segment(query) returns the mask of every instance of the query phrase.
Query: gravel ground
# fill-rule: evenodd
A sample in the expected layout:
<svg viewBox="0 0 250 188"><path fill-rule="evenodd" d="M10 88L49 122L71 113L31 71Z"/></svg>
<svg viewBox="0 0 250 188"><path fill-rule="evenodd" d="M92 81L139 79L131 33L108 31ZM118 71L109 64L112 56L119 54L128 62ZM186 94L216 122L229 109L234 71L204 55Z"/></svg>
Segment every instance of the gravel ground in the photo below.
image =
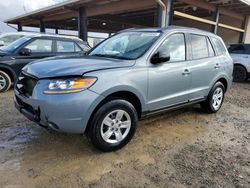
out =
<svg viewBox="0 0 250 188"><path fill-rule="evenodd" d="M84 136L61 134L46 130L27 120L14 109L12 100L13 90L0 95L0 188L33 187L53 187L57 188L78 187L161 187L228 187L250 187L250 81L246 83L234 84L231 90L227 93L224 105L218 113L209 115L202 112L198 105L180 110L160 115L140 122L134 139L124 148L116 152L108 153L102 153L93 148L89 142Z"/></svg>

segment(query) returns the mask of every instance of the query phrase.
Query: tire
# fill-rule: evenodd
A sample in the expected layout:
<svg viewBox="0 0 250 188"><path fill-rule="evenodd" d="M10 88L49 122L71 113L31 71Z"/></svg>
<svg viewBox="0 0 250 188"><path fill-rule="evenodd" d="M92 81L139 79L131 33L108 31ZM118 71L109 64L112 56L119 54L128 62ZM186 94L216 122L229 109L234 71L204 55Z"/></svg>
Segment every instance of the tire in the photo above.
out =
<svg viewBox="0 0 250 188"><path fill-rule="evenodd" d="M210 92L208 96L207 100L201 103L201 106L204 111L208 113L215 113L219 111L223 103L224 99L225 89L224 85L220 82L217 82L213 87ZM216 99L218 105L216 105L216 101L213 99Z"/></svg>
<svg viewBox="0 0 250 188"><path fill-rule="evenodd" d="M0 71L0 93L8 91L11 86L11 80L9 76L9 75L2 71Z"/></svg>
<svg viewBox="0 0 250 188"><path fill-rule="evenodd" d="M234 68L233 75L235 83L236 82L244 82L247 78L247 72L245 68L243 66L239 65L235 65Z"/></svg>
<svg viewBox="0 0 250 188"><path fill-rule="evenodd" d="M127 101L119 99L116 99L106 103L97 110L93 117L91 122L90 122L89 126L88 136L95 147L100 150L106 152L118 150L124 146L131 140L135 133L137 125L138 117L137 113L133 105ZM129 128L123 128L125 127L131 127ZM120 116L116 115L119 113ZM130 119L130 124L129 122Z"/></svg>

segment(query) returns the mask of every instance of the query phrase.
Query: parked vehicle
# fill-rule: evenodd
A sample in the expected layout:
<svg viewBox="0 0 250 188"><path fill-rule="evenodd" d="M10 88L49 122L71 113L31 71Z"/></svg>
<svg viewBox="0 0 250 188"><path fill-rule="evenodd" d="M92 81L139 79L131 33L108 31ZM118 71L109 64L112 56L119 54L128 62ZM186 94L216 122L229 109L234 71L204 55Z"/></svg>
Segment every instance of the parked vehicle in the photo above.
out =
<svg viewBox="0 0 250 188"><path fill-rule="evenodd" d="M90 49L86 42L84 42L80 39L73 37L68 37L55 35L37 34L31 34L23 37L17 40L1 50L0 51L0 92L4 92L8 90L13 82L14 82L24 66L32 61L39 59L60 55L64 55L81 54L89 50Z"/></svg>
<svg viewBox="0 0 250 188"><path fill-rule="evenodd" d="M196 103L200 103L203 109L210 113L215 113L221 108L225 93L230 87L232 82L233 62L221 38L213 34L199 30L172 26L164 29L134 29L121 32L107 39L89 52L88 56L46 59L32 63L24 67L21 75L15 87L15 95L14 99L16 108L26 117L44 127L51 128L57 131L72 133L86 133L97 148L104 151L111 151L119 149L128 143L135 133L138 119L168 110L177 108Z"/></svg>
<svg viewBox="0 0 250 188"><path fill-rule="evenodd" d="M4 33L0 35L0 49L6 46L7 46L13 42L23 37L24 36L29 34L30 33L22 32L11 32L7 33Z"/></svg>
<svg viewBox="0 0 250 188"><path fill-rule="evenodd" d="M232 44L234 45L230 45L230 47L228 50L230 54L233 59L234 63L234 70L233 74L234 78L234 81L242 82L250 78L250 44Z"/></svg>

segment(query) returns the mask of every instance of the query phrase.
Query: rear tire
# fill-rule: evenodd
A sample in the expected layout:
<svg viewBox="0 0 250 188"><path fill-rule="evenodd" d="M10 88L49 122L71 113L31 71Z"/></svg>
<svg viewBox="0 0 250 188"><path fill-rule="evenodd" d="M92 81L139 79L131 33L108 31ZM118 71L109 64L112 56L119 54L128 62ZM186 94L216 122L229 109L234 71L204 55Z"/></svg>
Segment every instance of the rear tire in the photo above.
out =
<svg viewBox="0 0 250 188"><path fill-rule="evenodd" d="M247 78L247 72L245 68L243 66L239 65L235 65L234 68L233 75L235 83L236 82L244 82Z"/></svg>
<svg viewBox="0 0 250 188"><path fill-rule="evenodd" d="M89 125L88 137L89 137L94 146L100 150L105 152L118 150L127 144L131 140L135 133L137 125L138 117L137 113L133 105L127 101L121 99L117 99L106 103L97 110L92 119Z"/></svg>
<svg viewBox="0 0 250 188"><path fill-rule="evenodd" d="M220 82L217 82L213 87L210 92L208 96L207 100L201 103L201 106L204 111L208 113L215 113L219 111L223 103L224 99L225 89L224 85Z"/></svg>
<svg viewBox="0 0 250 188"><path fill-rule="evenodd" d="M8 91L11 86L11 77L10 79L9 75L2 71L0 71L0 93Z"/></svg>

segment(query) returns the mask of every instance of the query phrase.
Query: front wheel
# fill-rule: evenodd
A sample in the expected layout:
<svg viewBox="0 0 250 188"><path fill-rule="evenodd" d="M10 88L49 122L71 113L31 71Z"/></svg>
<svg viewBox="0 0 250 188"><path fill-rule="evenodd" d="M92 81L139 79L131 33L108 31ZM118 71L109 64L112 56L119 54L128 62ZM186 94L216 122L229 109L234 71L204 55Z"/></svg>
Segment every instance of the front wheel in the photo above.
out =
<svg viewBox="0 0 250 188"><path fill-rule="evenodd" d="M88 134L93 145L97 148L103 151L114 151L119 149L126 145L132 138L134 136L137 124L138 118L137 113L133 105L127 101L118 99L119 100L113 100L101 106L99 110L95 113L89 126L90 126Z"/></svg>
<svg viewBox="0 0 250 188"><path fill-rule="evenodd" d="M11 86L11 77L10 79L9 75L2 71L0 71L0 93L3 92L4 92L8 91Z"/></svg>
<svg viewBox="0 0 250 188"><path fill-rule="evenodd" d="M201 107L208 113L216 113L221 107L223 103L224 99L225 89L224 85L220 82L217 82L213 87L208 96L207 100L201 103Z"/></svg>

